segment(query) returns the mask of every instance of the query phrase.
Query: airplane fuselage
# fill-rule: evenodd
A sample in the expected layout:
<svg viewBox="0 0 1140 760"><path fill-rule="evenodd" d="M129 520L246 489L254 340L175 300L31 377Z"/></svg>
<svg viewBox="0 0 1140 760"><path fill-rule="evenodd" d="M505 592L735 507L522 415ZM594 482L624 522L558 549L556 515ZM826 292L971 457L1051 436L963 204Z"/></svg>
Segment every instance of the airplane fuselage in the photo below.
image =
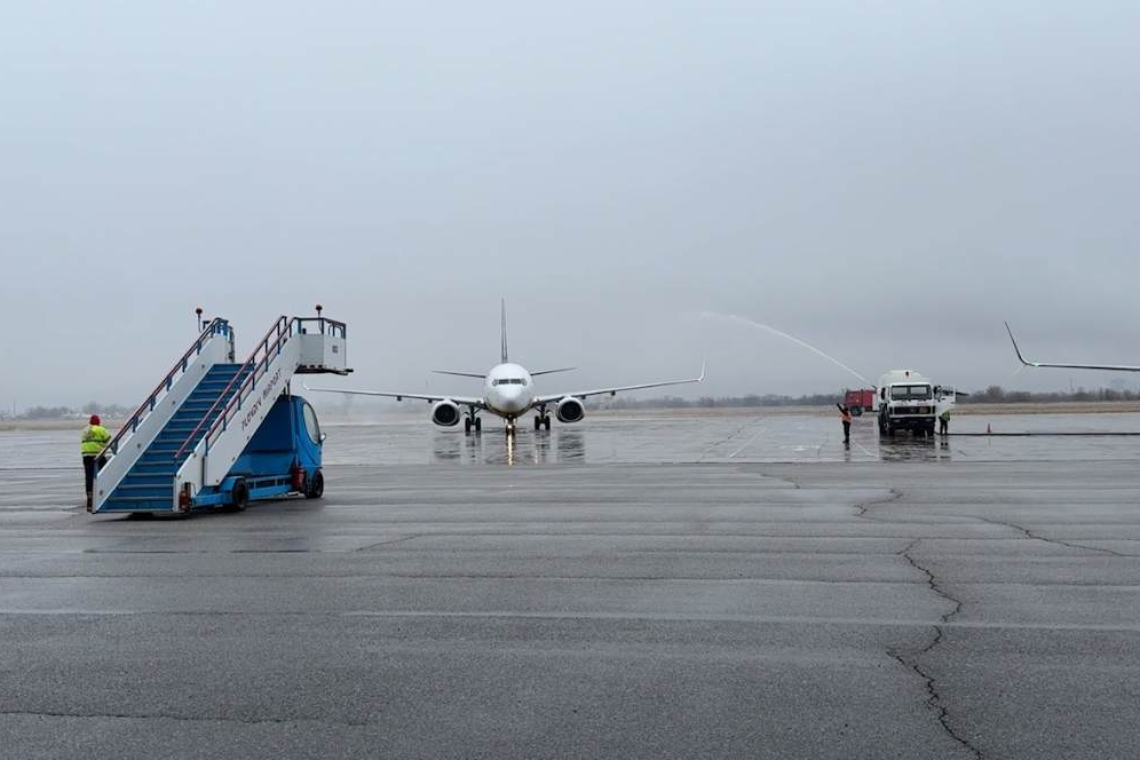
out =
<svg viewBox="0 0 1140 760"><path fill-rule="evenodd" d="M536 395L533 378L527 370L519 364L503 363L492 367L488 372L484 383L483 399L487 410L508 420L512 420L525 413L534 406Z"/></svg>

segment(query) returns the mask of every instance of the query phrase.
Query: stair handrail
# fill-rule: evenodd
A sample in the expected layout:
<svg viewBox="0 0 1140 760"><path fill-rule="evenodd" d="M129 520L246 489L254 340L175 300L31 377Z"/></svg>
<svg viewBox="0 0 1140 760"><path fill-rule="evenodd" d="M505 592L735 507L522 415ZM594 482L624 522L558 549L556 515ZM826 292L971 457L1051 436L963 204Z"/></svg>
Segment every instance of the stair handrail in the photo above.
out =
<svg viewBox="0 0 1140 760"><path fill-rule="evenodd" d="M144 418L154 411L160 394L170 390L176 375L187 370L192 355L200 354L207 339L211 336L217 334L227 335L230 339L232 352L233 333L226 318L214 318L202 331L197 338L150 394L121 427L117 433L100 453L100 457L114 456L118 454L119 443L129 434L133 435Z"/></svg>
<svg viewBox="0 0 1140 760"><path fill-rule="evenodd" d="M227 421L230 414L230 408L236 404L238 409L246 385L250 384L252 390L256 385L259 366L262 366L262 376L274 357L280 353L280 348L291 333L292 322L284 315L280 315L241 366L210 408L202 417L199 423L183 442L175 454L175 459L180 458L192 442L196 440L206 422L225 399L225 407L207 431L205 436L207 440L213 435L218 425ZM227 399L230 391L241 378L241 382L233 396ZM264 350L264 356L257 358ZM249 368L249 374L242 377ZM274 339L270 346L270 338Z"/></svg>

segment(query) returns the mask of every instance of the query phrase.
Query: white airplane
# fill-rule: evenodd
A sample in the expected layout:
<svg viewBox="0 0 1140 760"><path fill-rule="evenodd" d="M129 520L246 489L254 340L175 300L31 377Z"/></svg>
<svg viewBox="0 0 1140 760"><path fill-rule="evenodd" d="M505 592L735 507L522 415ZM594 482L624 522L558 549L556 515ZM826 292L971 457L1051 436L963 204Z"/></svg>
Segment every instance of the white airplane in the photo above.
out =
<svg viewBox="0 0 1140 760"><path fill-rule="evenodd" d="M1008 322L1005 324L1018 359L1022 365L1032 367L1099 370L1125 372L1140 372L1140 366L1128 365L1103 365L1059 363L1046 363L1029 361L1024 358L1013 335Z"/></svg>
<svg viewBox="0 0 1140 760"><path fill-rule="evenodd" d="M422 400L432 403L431 422L443 427L455 427L463 416L466 433L480 432L482 427L479 412L484 411L505 418L507 435L515 433L515 421L531 410L537 411L534 420L535 429L550 429L551 421L548 407L553 407L554 414L560 422L569 424L581 421L585 415L584 398L598 395L614 395L619 392L700 382L704 379L704 366L699 377L542 395L537 392L533 380L537 376L569 371L574 368L564 368L531 372L519 364L511 363L508 358L505 305L504 299L501 312L501 362L484 374L435 370L439 374L483 379L484 385L482 397L474 397L324 388L305 388L312 391L395 398L398 402L404 398Z"/></svg>

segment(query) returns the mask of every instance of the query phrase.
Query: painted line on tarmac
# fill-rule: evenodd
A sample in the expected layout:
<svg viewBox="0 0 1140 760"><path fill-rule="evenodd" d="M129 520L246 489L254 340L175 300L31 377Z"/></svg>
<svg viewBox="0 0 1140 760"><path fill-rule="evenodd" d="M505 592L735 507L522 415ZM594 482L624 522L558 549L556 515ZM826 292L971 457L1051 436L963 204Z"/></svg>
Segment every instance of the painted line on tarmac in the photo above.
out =
<svg viewBox="0 0 1140 760"><path fill-rule="evenodd" d="M50 617L54 616L103 617L145 616L150 617L318 617L414 619L523 619L546 620L643 620L656 622L699 623L713 622L782 625L825 625L879 627L926 627L937 626L947 629L1072 631L1079 632L1140 632L1140 623L1126 624L1042 623L1007 621L959 621L943 622L940 618L924 619L884 619L841 617L723 615L719 614L592 612L463 611L361 610L343 612L329 611L304 612L300 611L262 612L238 611L199 611L185 610L165 611L143 610L57 609L26 610L0 609L0 616Z"/></svg>

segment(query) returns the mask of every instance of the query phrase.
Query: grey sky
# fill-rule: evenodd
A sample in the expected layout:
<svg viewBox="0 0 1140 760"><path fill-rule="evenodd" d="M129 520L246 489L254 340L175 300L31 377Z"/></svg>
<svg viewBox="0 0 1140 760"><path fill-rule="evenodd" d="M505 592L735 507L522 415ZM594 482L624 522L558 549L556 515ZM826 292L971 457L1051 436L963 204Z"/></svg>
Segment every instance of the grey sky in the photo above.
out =
<svg viewBox="0 0 1140 760"><path fill-rule="evenodd" d="M693 316L707 310L739 314L797 334L875 379L887 367L909 366L958 385L1051 388L1107 383L1100 374L1024 373L1017 379L1001 320L1012 320L1028 350L1043 359L1140 362L1136 320L1140 94L1140 5L1132 3L654 3L332 3L9 3L0 22L0 256L0 289L12 342L0 373L0 404L138 402L192 335L194 305L234 319L242 354L279 313L308 313L315 301L349 324L353 385L399 390L453 387L428 369L485 370L498 356L498 296L508 297L513 357L533 368L574 364L583 369L546 385L619 383L692 373L707 356L710 381L687 395L827 391L854 381L833 365L765 333Z"/></svg>

